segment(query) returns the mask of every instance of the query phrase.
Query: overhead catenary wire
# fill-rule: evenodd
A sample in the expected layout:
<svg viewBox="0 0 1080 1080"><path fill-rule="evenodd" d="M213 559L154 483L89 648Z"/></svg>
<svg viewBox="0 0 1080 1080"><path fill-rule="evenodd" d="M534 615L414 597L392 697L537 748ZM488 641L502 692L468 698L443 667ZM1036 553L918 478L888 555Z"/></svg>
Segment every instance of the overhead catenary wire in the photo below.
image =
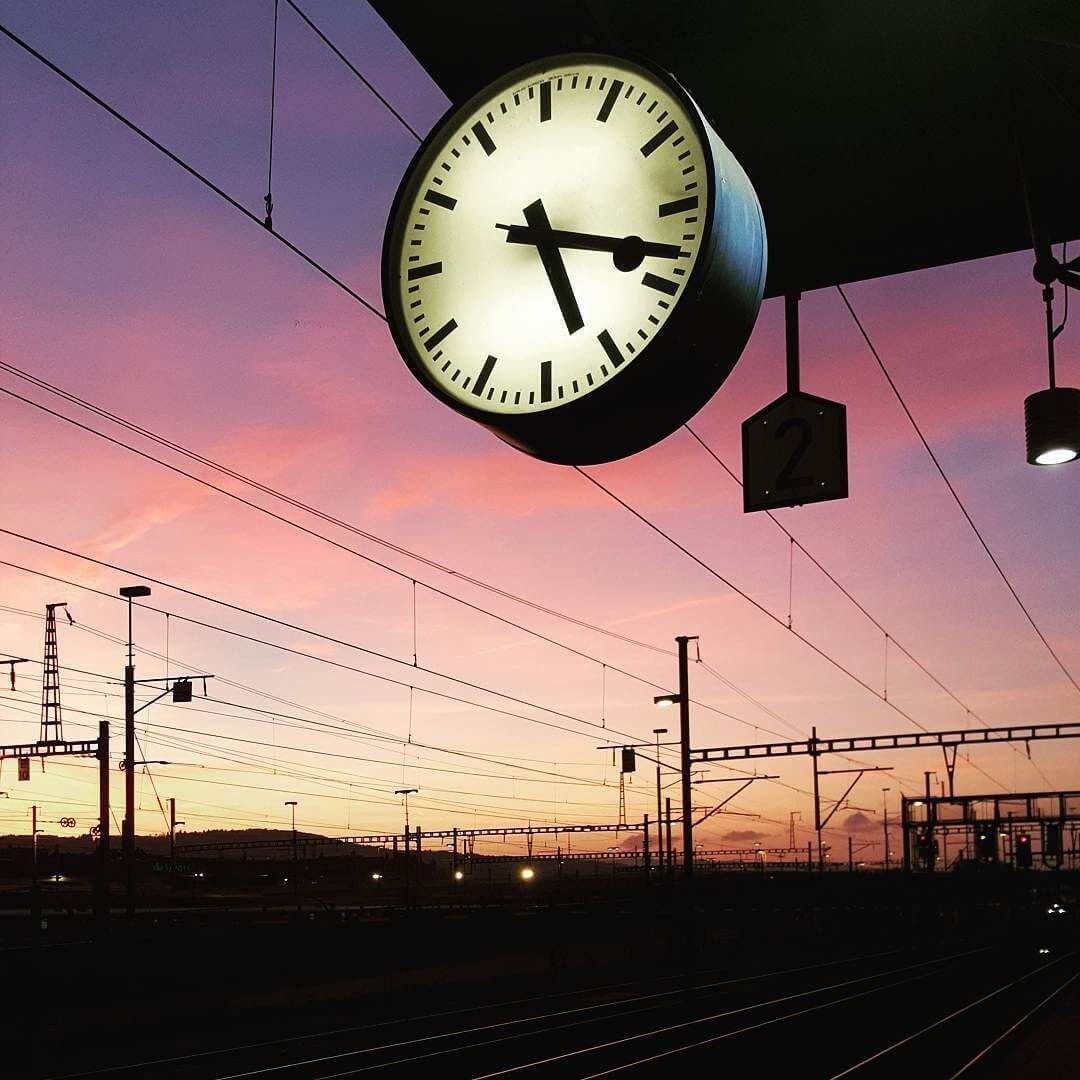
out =
<svg viewBox="0 0 1080 1080"><path fill-rule="evenodd" d="M257 216L188 163L8 28L0 23L0 31L14 43L90 100L108 113L250 219L261 224ZM1080 686L1052 647L1017 593L970 516L918 426L840 286L836 286L865 340L947 486L987 554L1040 639L1073 686L1080 692ZM287 0L290 6L320 38L418 141L420 136L333 43L293 0ZM385 315L314 259L273 229L271 233L294 252L374 314L385 321ZM275 77L276 73L276 36L275 32ZM275 0L275 31L276 27L276 4Z"/></svg>
<svg viewBox="0 0 1080 1080"><path fill-rule="evenodd" d="M5 387L0 387L1 392L34 408L124 449L257 511L410 582L414 590L418 584L433 593L593 663L602 665L621 675L654 689L665 690L665 686L522 624L397 569L303 524L286 517L170 463ZM277 494L258 483L248 479L126 421L0 360L0 370L5 370L109 419L232 476L271 494ZM704 702L695 701L697 705L736 721L747 722ZM616 634L612 636L626 642L666 653L667 651ZM276 495L320 517L328 516L287 497ZM572 621L601 633L608 633L603 629L569 617ZM438 567L446 572L462 577L449 568ZM326 518L347 528L351 527L331 518ZM462 578L475 584L475 579Z"/></svg>
<svg viewBox="0 0 1080 1080"><path fill-rule="evenodd" d="M653 522L580 466L572 466L577 472L642 523L700 567L707 573L736 593L769 619L797 638L813 652L910 723L923 731L928 731L926 727L893 701L886 700L876 688L796 629L787 630L786 621L775 614L711 565ZM1006 786L992 777L977 765L971 763L973 768L992 782L1008 791Z"/></svg>
<svg viewBox="0 0 1080 1080"><path fill-rule="evenodd" d="M519 808L490 808L482 811L477 809L474 804L445 799L436 799L426 796L416 804L420 809L434 809L442 812L468 814L477 813L481 816L519 820L523 810ZM256 740L206 732L194 732L190 729L177 727L173 725L153 723L149 726L169 733L176 732L196 734L200 736L237 742L247 745L270 746L265 740ZM304 747L280 747L303 753L354 761L380 763L379 759L367 758ZM187 751L195 750L205 752L199 744L190 740L180 739L159 734L155 736L159 744L171 748L177 748ZM353 794L352 801L370 803L381 806L397 806L397 801L391 798L383 799L367 799ZM443 769L427 766L416 766L439 772L450 772L473 776L485 776L481 773ZM173 777L173 781L180 780L184 783L202 784L211 782L199 777ZM364 786L355 779L351 781L333 781L340 786L350 783L354 786ZM76 713L93 716L102 715L88 710L72 709ZM307 792L310 797L338 798L337 796L323 795ZM589 804L564 801L564 805L586 805L595 807L599 804ZM222 756L223 760L238 761L243 760L233 755ZM11 703L0 700L0 707L12 709ZM516 798L513 796L491 794L489 798ZM266 789L270 790L280 790L284 793L298 793L290 789ZM546 803L546 798L540 797L530 802ZM320 782L317 777L301 777L311 781ZM534 820L540 821L535 810L531 812ZM434 788L433 791L448 791L453 789ZM14 709L29 715L31 710ZM164 811L159 798L158 805ZM510 779L506 777L493 777L500 779ZM232 807L220 806L225 810ZM119 759L121 755L115 754L115 758ZM376 785L368 785L376 790ZM382 764L394 764L386 761ZM474 796L481 793L470 793ZM495 813L501 809L503 813Z"/></svg>
<svg viewBox="0 0 1080 1080"><path fill-rule="evenodd" d="M938 457L930 445L864 326L855 311L842 287L837 285L837 290L862 338L948 491L994 568L1035 633L1055 663L1076 691L1080 694L1080 682L1074 677L1047 638L1022 599L980 530L944 469Z"/></svg>
<svg viewBox="0 0 1080 1080"><path fill-rule="evenodd" d="M417 142L422 141L422 137L402 115L378 90L299 6L294 0L285 0L288 4L307 25L330 50L394 117Z"/></svg>
<svg viewBox="0 0 1080 1080"><path fill-rule="evenodd" d="M374 315L385 322L385 314L358 292L279 232L268 228L261 218L201 172L83 84L4 25L0 23L0 32L15 44L178 166L191 176L273 237Z"/></svg>
<svg viewBox="0 0 1080 1080"><path fill-rule="evenodd" d="M308 628L145 574L11 530L0 528L0 533L95 565L144 580L185 595L339 646L368 654L389 662L411 666L408 662L346 640ZM169 612L172 618L280 651L314 660L406 688L411 685L408 681L360 668L281 644L174 612ZM522 705L594 728L601 728L597 723L432 669L417 666L418 671ZM585 733L560 725L489 706L425 687L413 686L417 691L483 709L499 712L578 735ZM165 610L152 605L140 604L143 609L165 615ZM639 737L626 732L617 732L630 738Z"/></svg>
<svg viewBox="0 0 1080 1080"><path fill-rule="evenodd" d="M137 134L148 142L161 152L165 154L196 178L209 187L232 204L236 208L240 210L248 216L253 218L253 220L259 220L240 204L234 200L223 191L177 156L155 140L144 131L102 100L73 78L48 59L28 45L28 44L5 28L0 26L0 28L11 40L48 67L61 77L71 85L108 112L127 126ZM384 317L384 316L362 297L355 293L313 260L308 256L275 232L275 234L282 242L287 244L294 251L309 262L317 269L343 288L375 314ZM332 44L304 14L297 5L289 0L291 6L302 16L323 39L340 56L343 61L348 62ZM389 104L379 95L377 95L389 109ZM480 688L486 690L484 691L498 694L498 691L491 691L486 688ZM571 719L579 720L579 722L587 723L587 721L582 721L578 718L571 717ZM371 90L377 94L373 87L367 84ZM395 658L391 658L395 662L400 662ZM453 678L450 676L440 676L442 677ZM919 726L915 720L911 721ZM356 75L361 74L355 70ZM1074 687L1076 685L1075 680L1073 680ZM536 707L543 708L541 705ZM742 722L740 718L733 718L738 719ZM417 133L413 132L414 136ZM1017 597L1018 602L1020 597ZM1064 666L1061 665L1064 671Z"/></svg>
<svg viewBox="0 0 1080 1080"><path fill-rule="evenodd" d="M771 510L765 510L765 516L789 539L789 584L787 629L792 630L792 601L791 596L793 568L790 564L790 557L797 548L812 564L883 636L885 644L885 662L882 700L888 700L888 649L890 645L900 652L971 718L987 728L991 725L896 638L868 608L797 538ZM720 468L742 489L743 484L741 479L706 441L687 423L683 428ZM1029 759L1036 770L1047 784L1052 783L1036 761ZM970 763L970 755L963 755L963 760ZM1013 747L1013 752L1022 753L1017 747Z"/></svg>

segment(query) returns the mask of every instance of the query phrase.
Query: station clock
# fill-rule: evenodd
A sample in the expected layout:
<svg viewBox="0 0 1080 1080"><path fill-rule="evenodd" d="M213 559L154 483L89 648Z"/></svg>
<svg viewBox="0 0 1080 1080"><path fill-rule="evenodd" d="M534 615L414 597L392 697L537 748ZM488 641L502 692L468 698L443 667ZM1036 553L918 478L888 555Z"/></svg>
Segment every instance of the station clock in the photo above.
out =
<svg viewBox="0 0 1080 1080"><path fill-rule="evenodd" d="M666 437L699 410L733 369L755 323L766 275L766 237L761 208L747 175L673 77L641 63L595 53L551 57L511 71L445 117L425 140L406 172L390 213L383 250L382 281L385 307L395 343L416 378L441 401L532 456L562 464L592 464L628 456Z"/></svg>

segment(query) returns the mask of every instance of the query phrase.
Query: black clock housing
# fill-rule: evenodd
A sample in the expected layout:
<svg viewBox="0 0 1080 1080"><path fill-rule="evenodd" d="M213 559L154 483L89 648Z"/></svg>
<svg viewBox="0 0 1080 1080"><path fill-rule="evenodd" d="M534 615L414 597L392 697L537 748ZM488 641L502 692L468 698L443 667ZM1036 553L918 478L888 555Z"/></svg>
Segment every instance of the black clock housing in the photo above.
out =
<svg viewBox="0 0 1080 1080"><path fill-rule="evenodd" d="M734 368L753 330L763 293L767 267L767 243L763 216L754 188L735 157L714 132L691 97L671 75L644 61L595 53L547 57L516 69L445 115L422 142L408 168L391 207L383 245L382 286L384 305L394 342L410 370L429 392L459 413L485 426L501 439L532 456L564 466L598 464L627 457L657 443L688 421L706 404ZM592 63L613 63L640 72L661 83L682 104L706 152L707 196L699 254L666 321L621 373L580 398L530 413L497 413L456 399L431 378L407 331L401 296L401 251L407 211L422 185L433 147L440 145L446 129L490 99L495 87L524 85L543 72L572 69Z"/></svg>

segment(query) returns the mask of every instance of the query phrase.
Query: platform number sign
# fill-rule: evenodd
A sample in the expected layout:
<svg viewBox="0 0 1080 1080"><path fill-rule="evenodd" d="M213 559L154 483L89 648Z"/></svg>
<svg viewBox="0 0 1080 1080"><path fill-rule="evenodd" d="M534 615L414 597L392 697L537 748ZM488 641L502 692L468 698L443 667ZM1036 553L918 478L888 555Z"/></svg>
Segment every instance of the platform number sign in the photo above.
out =
<svg viewBox="0 0 1080 1080"><path fill-rule="evenodd" d="M744 512L751 512L796 506L814 502L846 498L848 493L846 426L846 408L843 404L799 391L785 394L745 421L742 428L744 496Z"/></svg>
<svg viewBox="0 0 1080 1080"><path fill-rule="evenodd" d="M18 781L29 781L30 777L30 759L26 757L18 758Z"/></svg>

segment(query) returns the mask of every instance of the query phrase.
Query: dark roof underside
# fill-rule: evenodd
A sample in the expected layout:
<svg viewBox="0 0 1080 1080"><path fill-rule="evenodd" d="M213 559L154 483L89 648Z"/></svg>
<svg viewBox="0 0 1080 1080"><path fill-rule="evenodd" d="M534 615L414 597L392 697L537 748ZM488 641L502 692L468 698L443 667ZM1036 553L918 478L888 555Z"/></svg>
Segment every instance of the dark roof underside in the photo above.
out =
<svg viewBox="0 0 1080 1080"><path fill-rule="evenodd" d="M374 6L453 102L460 102L501 73L534 57L592 48L648 57L678 76L749 173L763 204L770 246L769 296L1029 248L1031 239L1018 161L1021 157L1038 230L1053 242L1080 236L1080 2L1067 0L684 0L678 4L639 0L544 0L534 5L487 0L456 3L439 0L374 0Z"/></svg>

